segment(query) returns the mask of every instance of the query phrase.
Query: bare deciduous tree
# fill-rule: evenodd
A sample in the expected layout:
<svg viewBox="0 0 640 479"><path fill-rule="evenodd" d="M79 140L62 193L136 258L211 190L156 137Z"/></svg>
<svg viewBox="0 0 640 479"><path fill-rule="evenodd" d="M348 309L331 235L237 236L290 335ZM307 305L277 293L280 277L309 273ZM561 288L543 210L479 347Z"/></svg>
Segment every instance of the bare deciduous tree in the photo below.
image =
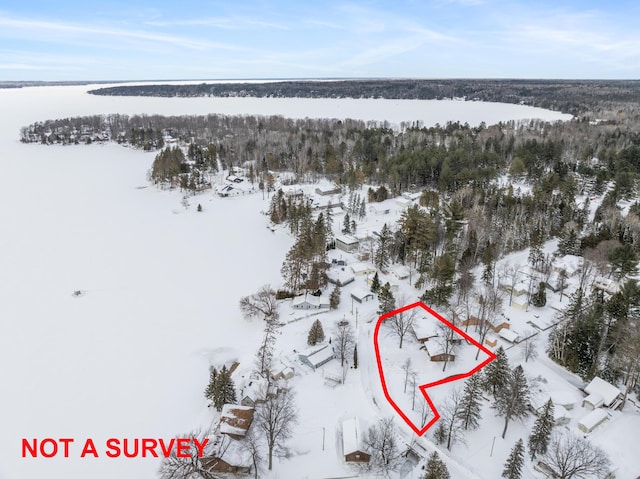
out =
<svg viewBox="0 0 640 479"><path fill-rule="evenodd" d="M526 363L530 359L534 359L538 356L537 341L537 333L530 329L524 333L525 338L519 343L522 345L522 355Z"/></svg>
<svg viewBox="0 0 640 479"><path fill-rule="evenodd" d="M335 339L333 343L335 351L341 362L341 366L344 366L346 360L349 356L351 354L354 343L354 336L352 330L347 321L340 321L335 330Z"/></svg>
<svg viewBox="0 0 640 479"><path fill-rule="evenodd" d="M455 442L463 441L463 429L461 421L461 417L463 412L462 400L462 396L458 390L453 390L441 410L441 420L445 432L446 446L449 451Z"/></svg>
<svg viewBox="0 0 640 479"><path fill-rule="evenodd" d="M401 350L405 335L410 331L416 318L418 312L417 308L412 308L410 309L396 314L385 320L385 325L389 330L391 334L398 337L399 341L399 347ZM407 297L401 296L399 299L397 304L406 305L408 301Z"/></svg>
<svg viewBox="0 0 640 479"><path fill-rule="evenodd" d="M276 396L267 396L266 401L256 409L255 416L256 423L255 425L262 434L265 440L268 451L268 470L272 469L274 453L278 454L286 451L285 443L291 436L293 427L297 420L297 412L294 401L294 393L288 389L281 389Z"/></svg>
<svg viewBox="0 0 640 479"><path fill-rule="evenodd" d="M395 427L392 418L383 418L375 425L370 427L365 437L364 442L371 452L371 466L385 470L391 470L395 468L396 462L399 456Z"/></svg>
<svg viewBox="0 0 640 479"><path fill-rule="evenodd" d="M542 461L552 472L554 478L561 479L603 479L609 472L610 462L607 456L603 451L586 440L569 433L555 433L552 437L547 453L542 457Z"/></svg>
<svg viewBox="0 0 640 479"><path fill-rule="evenodd" d="M277 308L276 293L269 284L262 286L256 293L240 298L240 308L244 316L248 318L261 315L266 321L277 321L278 317Z"/></svg>
<svg viewBox="0 0 640 479"><path fill-rule="evenodd" d="M445 371L450 358L454 353L461 339L461 338L454 330L444 323L439 323L437 327L438 335L435 339L439 346L441 351L444 355L443 368L442 370Z"/></svg>
<svg viewBox="0 0 640 479"><path fill-rule="evenodd" d="M174 448L169 457L163 459L159 471L159 477L162 479L216 479L218 476L209 469L215 464L216 458L201 457L198 450L192 442L186 457L179 457ZM190 437L196 439L200 445L207 439L207 433L203 430L197 430L185 435L179 437ZM223 456L228 444L227 444L218 449L218 457Z"/></svg>

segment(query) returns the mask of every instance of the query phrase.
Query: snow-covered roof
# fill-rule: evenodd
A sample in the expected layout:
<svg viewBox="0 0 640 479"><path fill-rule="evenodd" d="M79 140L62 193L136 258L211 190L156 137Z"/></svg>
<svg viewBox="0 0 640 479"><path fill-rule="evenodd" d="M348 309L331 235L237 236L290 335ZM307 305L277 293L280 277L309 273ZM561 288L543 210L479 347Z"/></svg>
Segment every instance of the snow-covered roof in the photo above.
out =
<svg viewBox="0 0 640 479"><path fill-rule="evenodd" d="M350 272L345 269L341 268L334 268L327 271L327 276L329 280L335 282L339 281L343 285L347 284L354 281L354 275Z"/></svg>
<svg viewBox="0 0 640 479"><path fill-rule="evenodd" d="M322 364L328 360L333 358L335 354L332 348L327 344L324 344L310 348L305 351L300 353L300 356L305 356L308 361L315 367Z"/></svg>
<svg viewBox="0 0 640 479"><path fill-rule="evenodd" d="M499 337L500 336L504 339L512 343L518 342L519 338L519 334L514 331L509 329L503 328L498 333Z"/></svg>
<svg viewBox="0 0 640 479"><path fill-rule="evenodd" d="M425 347L428 354L431 357L438 355L446 354L442 346L436 341L428 341L426 342L425 343Z"/></svg>
<svg viewBox="0 0 640 479"><path fill-rule="evenodd" d="M364 440L359 418L354 417L343 421L342 426L342 431L343 453L345 455L351 454L355 452L364 452Z"/></svg>
<svg viewBox="0 0 640 479"><path fill-rule="evenodd" d="M584 430L590 431L596 426L604 420L608 418L608 414L606 410L599 408L592 411L586 415L580 420L578 425Z"/></svg>
<svg viewBox="0 0 640 479"><path fill-rule="evenodd" d="M244 436L249 428L253 419L254 409L255 408L246 406L230 404L225 404L222 408L220 420L220 432L224 434L228 434L240 436Z"/></svg>
<svg viewBox="0 0 640 479"><path fill-rule="evenodd" d="M353 270L354 274L361 274L375 271L375 269L371 266L366 263L362 262L358 262L351 265L351 269Z"/></svg>
<svg viewBox="0 0 640 479"><path fill-rule="evenodd" d="M355 287L351 292L351 296L361 301L368 297L372 297L373 295L374 294L370 291L359 287Z"/></svg>
<svg viewBox="0 0 640 479"><path fill-rule="evenodd" d="M417 338L420 339L429 338L437 335L436 329L434 321L424 317L420 317L415 319L412 325L413 330Z"/></svg>
<svg viewBox="0 0 640 479"><path fill-rule="evenodd" d="M565 408L561 405L554 405L554 420L557 422L562 419L566 418L570 418L571 416L567 409Z"/></svg>
<svg viewBox="0 0 640 479"><path fill-rule="evenodd" d="M585 393L590 395L595 393L600 395L603 399L605 406L610 406L613 401L622 393L619 389L606 381L596 376L584 389Z"/></svg>
<svg viewBox="0 0 640 479"><path fill-rule="evenodd" d="M411 199L400 197L396 199L396 203L401 206L404 207L410 206L412 203Z"/></svg>
<svg viewBox="0 0 640 479"><path fill-rule="evenodd" d="M222 460L231 466L244 467L249 467L252 465L251 456L247 449L242 447L242 444L238 441L231 439L224 435L214 435L209 437L209 441L205 447L204 452L205 456Z"/></svg>
<svg viewBox="0 0 640 479"><path fill-rule="evenodd" d="M390 267L389 270L392 274L394 274L397 278L402 279L409 277L410 273L409 269L405 266L400 264L397 264Z"/></svg>
<svg viewBox="0 0 640 479"><path fill-rule="evenodd" d="M591 393L593 394L589 394L586 398L585 397L583 402L589 404L594 408L598 408L604 404L604 399L602 395L598 393Z"/></svg>
<svg viewBox="0 0 640 479"><path fill-rule="evenodd" d="M350 235L340 235L335 237L336 241L339 241L344 244L349 245L358 244L359 240L354 237Z"/></svg>
<svg viewBox="0 0 640 479"><path fill-rule="evenodd" d="M312 295L304 293L306 294L299 296L293 298L292 303L292 307L301 306L299 305L307 304L318 307L322 305L329 305L329 300L325 298Z"/></svg>

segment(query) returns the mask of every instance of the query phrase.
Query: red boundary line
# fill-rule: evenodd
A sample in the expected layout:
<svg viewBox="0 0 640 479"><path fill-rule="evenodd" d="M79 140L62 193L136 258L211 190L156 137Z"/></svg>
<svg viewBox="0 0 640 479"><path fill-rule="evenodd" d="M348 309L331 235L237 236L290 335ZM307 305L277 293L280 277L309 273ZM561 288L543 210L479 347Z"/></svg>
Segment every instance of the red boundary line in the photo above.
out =
<svg viewBox="0 0 640 479"><path fill-rule="evenodd" d="M445 319L439 314L421 302L416 302L380 316L374 331L374 346L379 374L384 394L387 400L404 420L418 436L421 436L441 417L434 405L426 390L429 388L468 377L474 374L484 367L496 358L495 354L463 331ZM391 397L388 390L384 376L382 361L379 348L378 337L381 326L386 319L415 307L420 307L448 326L482 351L488 355L488 358L470 371L466 373L454 375L440 380L418 386L433 413L434 417L422 428L418 428L407 416Z"/></svg>

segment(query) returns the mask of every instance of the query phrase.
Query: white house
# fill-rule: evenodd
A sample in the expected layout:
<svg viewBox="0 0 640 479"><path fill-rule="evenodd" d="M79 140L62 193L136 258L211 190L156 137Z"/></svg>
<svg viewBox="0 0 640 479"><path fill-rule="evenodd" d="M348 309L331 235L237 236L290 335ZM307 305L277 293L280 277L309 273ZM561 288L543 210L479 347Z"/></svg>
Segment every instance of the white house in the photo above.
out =
<svg viewBox="0 0 640 479"><path fill-rule="evenodd" d="M583 400L583 406L585 407L594 409L603 405L606 407L613 407L615 408L618 402L617 400L621 398L622 392L616 387L604 380L596 376L585 388L584 391L588 396Z"/></svg>
<svg viewBox="0 0 640 479"><path fill-rule="evenodd" d="M354 263L350 266L355 276L366 276L370 274L375 274L376 271L374 267L366 263L362 262Z"/></svg>
<svg viewBox="0 0 640 479"><path fill-rule="evenodd" d="M520 340L518 333L510 329L506 328L503 328L498 331L498 335L507 341L511 343L516 343Z"/></svg>
<svg viewBox="0 0 640 479"><path fill-rule="evenodd" d="M307 293L303 295L293 298L291 305L293 309L305 310L316 309L329 309L330 305L329 300L326 298L314 296Z"/></svg>
<svg viewBox="0 0 640 479"><path fill-rule="evenodd" d="M300 353L299 354L299 358L302 363L307 365L314 370L335 358L335 354L332 347L328 344L321 344L310 348Z"/></svg>
<svg viewBox="0 0 640 479"><path fill-rule="evenodd" d="M343 267L338 268L332 268L327 271L327 277L329 282L333 284L338 284L339 286L343 286L349 284L355 280L354 274Z"/></svg>
<svg viewBox="0 0 640 479"><path fill-rule="evenodd" d="M397 279L402 280L408 279L410 275L410 271L409 270L406 266L399 264L395 264L388 268L389 272L394 275Z"/></svg>
<svg viewBox="0 0 640 479"><path fill-rule="evenodd" d="M413 202L409 199L404 197L400 197L396 199L396 204L401 208L407 208L413 204Z"/></svg>
<svg viewBox="0 0 640 479"><path fill-rule="evenodd" d="M376 215L384 215L389 214L390 210L390 206L385 206L381 204L377 203L374 203L369 205L369 212Z"/></svg>

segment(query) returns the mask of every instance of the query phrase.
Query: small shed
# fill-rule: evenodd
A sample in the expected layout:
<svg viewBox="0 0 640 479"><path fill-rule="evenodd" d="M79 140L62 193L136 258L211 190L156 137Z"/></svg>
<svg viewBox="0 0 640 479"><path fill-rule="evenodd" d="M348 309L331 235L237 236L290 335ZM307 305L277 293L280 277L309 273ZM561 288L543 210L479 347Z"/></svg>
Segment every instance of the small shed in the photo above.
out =
<svg viewBox="0 0 640 479"><path fill-rule="evenodd" d="M404 197L400 197L396 199L396 204L401 208L407 208L413 204L413 202L409 199Z"/></svg>
<svg viewBox="0 0 640 479"><path fill-rule="evenodd" d="M598 393L593 393L586 396L583 400L582 406L586 409L590 410L594 410L601 407L604 403L604 399L602 395Z"/></svg>
<svg viewBox="0 0 640 479"><path fill-rule="evenodd" d="M327 344L322 344L308 349L303 352L299 353L299 358L302 363L310 367L314 370L335 358L335 354L332 347Z"/></svg>
<svg viewBox="0 0 640 479"><path fill-rule="evenodd" d="M384 215L389 214L390 210L389 206L385 206L381 204L377 203L376 203L369 205L369 212L376 215Z"/></svg>
<svg viewBox="0 0 640 479"><path fill-rule="evenodd" d="M358 288L354 288L351 292L351 298L359 303L363 303L368 302L374 299L374 294L370 291L364 289Z"/></svg>
<svg viewBox="0 0 640 479"><path fill-rule="evenodd" d="M622 392L618 388L597 376L585 387L584 392L589 395L585 400L590 396L594 394L601 396L603 405L610 408L614 403L618 399L622 396Z"/></svg>
<svg viewBox="0 0 640 479"><path fill-rule="evenodd" d="M315 193L321 196L326 196L340 194L341 190L339 186L331 185L323 185L315 188Z"/></svg>
<svg viewBox="0 0 640 479"><path fill-rule="evenodd" d="M346 462L369 462L371 456L366 451L363 434L358 417L353 417L342 422L342 433L343 453Z"/></svg>
<svg viewBox="0 0 640 479"><path fill-rule="evenodd" d="M600 408L592 411L583 417L578 423L578 427L582 432L586 433L590 433L598 426L608 419L609 416L606 410Z"/></svg>
<svg viewBox="0 0 640 479"><path fill-rule="evenodd" d="M352 252L358 250L359 243L358 239L350 235L340 235L335 237L336 248L341 250L345 252Z"/></svg>

